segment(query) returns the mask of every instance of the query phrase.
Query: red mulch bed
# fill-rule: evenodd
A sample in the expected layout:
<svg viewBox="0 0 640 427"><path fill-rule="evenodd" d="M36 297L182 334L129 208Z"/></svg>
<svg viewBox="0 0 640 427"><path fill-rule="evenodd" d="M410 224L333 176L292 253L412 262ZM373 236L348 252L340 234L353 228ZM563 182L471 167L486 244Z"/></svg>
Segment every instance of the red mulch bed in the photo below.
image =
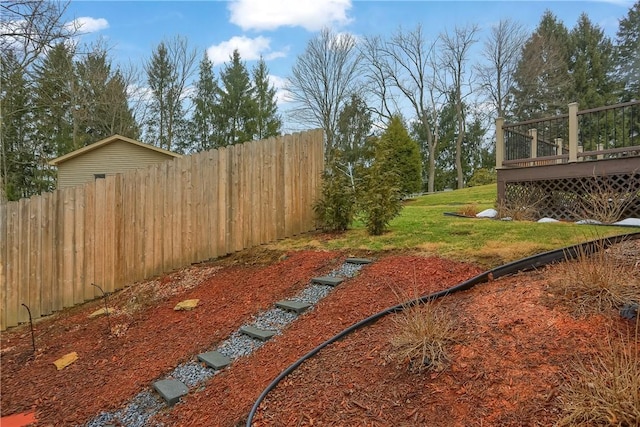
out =
<svg viewBox="0 0 640 427"><path fill-rule="evenodd" d="M554 269L502 278L440 301L456 319L463 336L450 348L450 366L442 372L413 373L388 358L394 326L390 315L326 348L288 377L266 399L253 422L255 426L337 425L344 426L486 426L552 425L559 416L557 393L563 371L576 354L593 353L609 329L628 331L631 324L611 313L580 319L571 318L567 308L557 304L547 288ZM166 295L133 312L113 315L110 319L118 336L107 334L106 318L87 319L87 315L101 306L99 302L92 302L36 323L37 355L31 358L29 328L23 326L3 333L1 350L2 416L35 409L38 425L70 425L84 423L102 411L116 409L163 374L223 339L259 311L305 287L311 277L321 275L341 264L346 255L339 252L302 251L290 253L286 260L266 250L254 259L233 258L179 272L156 281ZM250 356L237 361L171 409L161 412L155 419L167 425L202 426L242 426L255 399L280 372L311 349L357 321L406 299L444 289L482 272L479 267L438 258L395 253L380 255L375 263L365 267L359 275L336 288L312 310L293 322L283 335L277 336ZM52 362L72 350L78 352L79 361L58 372ZM199 297L200 305L191 312L174 312L177 301ZM111 307L130 307L132 294L125 291L112 297ZM202 280L185 280L190 275Z"/></svg>

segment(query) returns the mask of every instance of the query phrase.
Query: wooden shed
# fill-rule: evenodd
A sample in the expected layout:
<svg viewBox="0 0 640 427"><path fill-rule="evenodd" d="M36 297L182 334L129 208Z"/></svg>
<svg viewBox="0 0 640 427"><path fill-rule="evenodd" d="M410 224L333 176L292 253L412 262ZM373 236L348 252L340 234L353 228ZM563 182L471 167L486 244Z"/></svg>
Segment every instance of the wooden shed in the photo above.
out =
<svg viewBox="0 0 640 427"><path fill-rule="evenodd" d="M49 164L58 167L58 179L57 184L58 188L64 188L81 184L110 175L144 167L180 157L182 155L118 135L114 135L50 161Z"/></svg>

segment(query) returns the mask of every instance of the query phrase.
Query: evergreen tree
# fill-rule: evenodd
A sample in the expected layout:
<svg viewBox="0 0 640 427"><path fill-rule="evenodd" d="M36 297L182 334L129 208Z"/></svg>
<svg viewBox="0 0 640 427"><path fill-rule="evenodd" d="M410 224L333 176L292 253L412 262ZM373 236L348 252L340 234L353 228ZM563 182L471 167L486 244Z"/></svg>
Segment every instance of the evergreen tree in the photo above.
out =
<svg viewBox="0 0 640 427"><path fill-rule="evenodd" d="M399 171L394 167L395 150L389 139L383 136L375 142L375 156L371 165L367 168L364 178L364 183L359 204L367 231L373 235L379 235L383 233L392 219L399 215L402 209L402 178ZM401 120L397 117L393 117L387 131L396 120L402 125ZM401 134L403 132L392 129L393 133ZM393 124L393 128L398 128L397 124Z"/></svg>
<svg viewBox="0 0 640 427"><path fill-rule="evenodd" d="M0 199L17 200L23 197L28 197L39 192L40 188L38 168L41 163L33 144L33 130L32 97L20 63L12 52L8 51L5 55L0 56L0 104L2 108L2 126L0 126Z"/></svg>
<svg viewBox="0 0 640 427"><path fill-rule="evenodd" d="M216 108L218 102L219 88L213 72L213 64L205 54L199 65L199 78L196 84L196 92L193 99L194 110L190 125L190 134L196 151L202 151L218 147L219 135L216 126Z"/></svg>
<svg viewBox="0 0 640 427"><path fill-rule="evenodd" d="M147 122L147 139L151 140L156 145L167 150L171 150L173 127L176 117L171 117L173 112L172 106L175 105L176 94L171 85L171 81L175 79L175 68L169 59L168 49L163 41L154 51L146 70L147 71L148 83L152 93L152 99L150 107L150 111L151 115Z"/></svg>
<svg viewBox="0 0 640 427"><path fill-rule="evenodd" d="M640 1L636 1L636 3L630 8L626 17L620 20L617 35L617 49L616 56L617 74L622 86L621 101L640 100Z"/></svg>
<svg viewBox="0 0 640 427"><path fill-rule="evenodd" d="M107 83L106 94L106 99L109 103L105 113L105 117L101 120L105 135L119 134L134 139L140 138L140 128L132 109L129 105L129 95L128 97L129 85L120 70L116 70Z"/></svg>
<svg viewBox="0 0 640 427"><path fill-rule="evenodd" d="M518 64L514 78L516 84L513 89L514 99L514 115L516 120L524 120L559 114L567 111L567 104L571 102L573 85L569 69L569 34L563 23L547 10L544 14L537 28L524 45L521 58Z"/></svg>
<svg viewBox="0 0 640 427"><path fill-rule="evenodd" d="M593 25L586 14L581 14L576 27L570 32L570 70L572 74L574 101L578 102L580 109L592 108L615 103L615 85L612 77L614 69L613 56L613 46L609 38L605 37L602 29Z"/></svg>
<svg viewBox="0 0 640 427"><path fill-rule="evenodd" d="M196 51L188 48L186 39L177 37L167 42L161 42L153 52L150 60L146 66L147 77L152 96L150 106L150 116L147 122L147 134L146 139L151 140L155 145L168 150L178 148L183 151L188 150L186 113L183 106L186 84L193 73L196 55Z"/></svg>
<svg viewBox="0 0 640 427"><path fill-rule="evenodd" d="M264 60L261 57L257 64L252 71L254 91L255 108L256 112L255 119L255 128L256 132L253 139L260 140L279 135L282 124L282 121L277 111L276 95L276 91L269 81L269 74L268 69Z"/></svg>
<svg viewBox="0 0 640 427"><path fill-rule="evenodd" d="M256 133L256 103L253 97L255 92L245 65L241 60L239 50L235 49L230 59L231 63L225 64L220 76L219 101L217 113L217 121L222 136L221 145L225 146L250 141Z"/></svg>
<svg viewBox="0 0 640 427"><path fill-rule="evenodd" d="M475 117L465 125L466 130L465 137L462 142L461 151L462 155L460 160L461 170L457 171L456 158L456 140L458 129L455 101L451 100L442 110L439 128L441 132L441 139L442 143L438 152L436 176L436 190L442 190L446 188L456 188L460 174L457 172L461 172L462 178L465 186L473 174L474 170L483 164L483 155L487 157L486 148L483 152L482 144L486 131L479 117ZM496 165L494 160L490 167ZM468 106L464 105L465 111Z"/></svg>
<svg viewBox="0 0 640 427"><path fill-rule="evenodd" d="M392 117L385 131L381 136L378 142L376 150L376 160L382 153L389 158L384 163L384 167L398 175L398 186L401 194L406 195L420 191L422 182L421 177L421 162L419 149L417 143L410 137L401 117L396 115Z"/></svg>
<svg viewBox="0 0 640 427"><path fill-rule="evenodd" d="M372 124L371 113L368 108L362 97L356 94L352 94L349 102L345 104L340 113L338 119L336 134L335 147L342 153L340 157L341 168L349 178L352 189L355 191L361 171L373 156L368 141L371 132Z"/></svg>
<svg viewBox="0 0 640 427"><path fill-rule="evenodd" d="M347 230L354 218L356 205L355 196L355 191L346 175L340 165L340 152L338 149L331 159L331 163L327 166L323 172L322 178L322 186L320 198L314 204L314 212L320 226L324 231L335 232L339 232Z"/></svg>
<svg viewBox="0 0 640 427"><path fill-rule="evenodd" d="M438 127L440 134L440 139L441 143L438 148L436 161L435 182L435 191L442 190L446 188L456 188L455 155L456 148L455 143L456 129L457 129L455 105L449 101L442 109L439 119L440 123Z"/></svg>
<svg viewBox="0 0 640 427"><path fill-rule="evenodd" d="M51 159L66 154L82 146L76 139L77 135L77 89L78 85L73 60L74 52L65 44L58 44L52 48L42 62L35 67L35 95L36 145L40 148L43 159Z"/></svg>
<svg viewBox="0 0 640 427"><path fill-rule="evenodd" d="M98 48L88 54L76 65L78 80L78 105L77 120L79 120L79 134L77 138L81 147L113 135L118 134L136 139L140 134L131 110L128 105L127 86L120 71L112 72L111 63L104 49Z"/></svg>

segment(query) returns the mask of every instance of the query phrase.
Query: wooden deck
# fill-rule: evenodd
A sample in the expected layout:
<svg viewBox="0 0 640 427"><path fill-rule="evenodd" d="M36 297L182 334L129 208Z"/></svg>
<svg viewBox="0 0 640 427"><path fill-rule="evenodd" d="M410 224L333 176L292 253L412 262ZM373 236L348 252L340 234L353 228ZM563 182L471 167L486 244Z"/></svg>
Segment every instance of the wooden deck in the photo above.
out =
<svg viewBox="0 0 640 427"><path fill-rule="evenodd" d="M624 200L625 206L623 217L640 217L640 100L628 103L582 111L578 111L577 104L569 104L569 114L543 119L511 124L505 124L500 118L496 122L497 135L496 162L499 203L514 204L516 199L528 195L529 200L535 195L539 215L568 220L584 219L585 202L597 196Z"/></svg>

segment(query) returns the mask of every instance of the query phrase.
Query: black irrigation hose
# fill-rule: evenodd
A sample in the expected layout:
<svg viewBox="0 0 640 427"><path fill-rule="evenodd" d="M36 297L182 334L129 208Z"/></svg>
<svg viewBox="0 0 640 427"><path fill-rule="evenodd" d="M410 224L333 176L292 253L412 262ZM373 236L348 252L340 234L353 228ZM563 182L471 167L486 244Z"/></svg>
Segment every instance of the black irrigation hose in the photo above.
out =
<svg viewBox="0 0 640 427"><path fill-rule="evenodd" d="M636 232L587 242L535 255L500 266L482 273L466 281L447 289L404 302L386 309L370 316L356 323L314 348L283 371L265 388L253 405L246 421L246 427L251 427L255 413L267 394L277 386L279 382L291 373L307 360L314 356L322 349L364 326L368 325L389 314L400 312L406 307L425 303L453 293L470 289L476 285L494 279L521 271L526 271L564 260L576 258L580 253L593 253L600 249L604 249L614 244L633 239L640 238L640 232Z"/></svg>

